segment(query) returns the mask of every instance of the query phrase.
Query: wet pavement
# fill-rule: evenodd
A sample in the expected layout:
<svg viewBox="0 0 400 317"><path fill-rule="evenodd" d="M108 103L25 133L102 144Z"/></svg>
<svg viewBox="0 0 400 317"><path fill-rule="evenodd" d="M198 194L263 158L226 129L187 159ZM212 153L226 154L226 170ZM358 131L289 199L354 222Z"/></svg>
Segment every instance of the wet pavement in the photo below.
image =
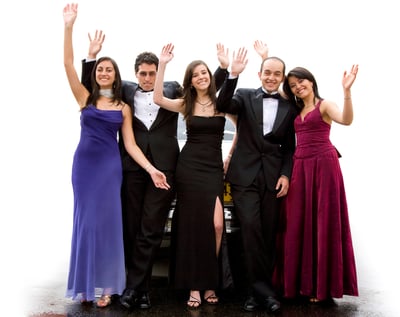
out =
<svg viewBox="0 0 400 317"><path fill-rule="evenodd" d="M241 297L230 294L223 294L219 305L208 305L203 303L198 310L186 310L184 295L167 289L166 280L156 280L151 294L152 306L149 310L140 310L136 309L129 311L120 305L117 297L109 307L103 308L98 308L93 305L87 307L63 298L54 296L58 288L63 286L63 283L37 288L37 294L27 316L32 317L59 317L63 316L70 317L123 317L142 316L153 317L157 316L174 317L182 316L194 317L217 316L246 317L253 317L272 316L262 309L251 313L243 311L241 307L242 301ZM386 311L382 295L371 290L361 290L359 297L345 297L328 304L313 304L305 302L282 302L281 312L275 315L285 317L327 317L331 316L352 317L359 316L378 317L399 316L394 312Z"/></svg>
<svg viewBox="0 0 400 317"><path fill-rule="evenodd" d="M209 316L220 317L230 316L235 317L262 317L266 316L299 317L329 317L333 316L348 317L395 317L400 316L400 311L388 305L388 299L392 297L385 290L375 290L361 287L359 297L346 296L341 299L335 299L333 303L322 304L320 303L314 304L306 302L282 301L281 313L275 314L269 314L264 310L258 310L254 312L246 312L242 309L243 297L235 291L220 293L220 304L214 305L202 304L198 310L188 310L185 306L186 294L169 289L167 277L161 275L153 277L152 290L150 294L152 306L149 310L143 310L135 309L130 311L119 304L118 298L114 298L111 305L105 308L97 308L94 304L87 307L63 297L65 290L65 274L59 274L60 280L32 287L26 309L26 316L31 317L125 317L140 316L153 317L157 316L172 317L205 317ZM12 313L6 316L17 316Z"/></svg>

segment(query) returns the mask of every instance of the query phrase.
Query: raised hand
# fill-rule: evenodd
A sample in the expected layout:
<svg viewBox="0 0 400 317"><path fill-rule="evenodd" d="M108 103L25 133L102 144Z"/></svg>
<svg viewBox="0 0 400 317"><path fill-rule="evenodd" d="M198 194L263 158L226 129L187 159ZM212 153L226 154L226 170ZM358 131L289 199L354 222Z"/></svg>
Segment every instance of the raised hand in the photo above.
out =
<svg viewBox="0 0 400 317"><path fill-rule="evenodd" d="M168 44L163 46L159 59L159 62L162 63L166 64L167 63L171 60L172 60L174 56L173 52L174 48L174 45L171 43Z"/></svg>
<svg viewBox="0 0 400 317"><path fill-rule="evenodd" d="M88 35L90 43L89 46L88 58L96 59L97 55L101 50L102 49L102 45L105 39L105 34L102 33L104 32L100 30L96 30L93 38L93 40L89 32Z"/></svg>
<svg viewBox="0 0 400 317"><path fill-rule="evenodd" d="M70 3L72 4L68 4L64 7L63 12L64 22L65 26L72 26L74 23L76 19L77 15L78 4L74 3Z"/></svg>
<svg viewBox="0 0 400 317"><path fill-rule="evenodd" d="M268 53L269 51L267 45L262 42L263 41L256 40L253 46L258 55L260 55L260 56L263 60L267 58L268 57Z"/></svg>
<svg viewBox="0 0 400 317"><path fill-rule="evenodd" d="M342 81L342 85L344 90L350 89L356 78L356 76L358 72L358 64L354 64L356 65L353 65L349 73L346 70L344 73Z"/></svg>
<svg viewBox="0 0 400 317"><path fill-rule="evenodd" d="M233 54L233 58L231 68L231 74L234 76L238 76L245 68L248 62L247 55L247 49L246 49L243 47L239 49L237 55L234 51Z"/></svg>
<svg viewBox="0 0 400 317"><path fill-rule="evenodd" d="M224 45L220 43L218 43L217 46L217 54L218 60L222 69L227 69L229 65L229 49L225 49Z"/></svg>

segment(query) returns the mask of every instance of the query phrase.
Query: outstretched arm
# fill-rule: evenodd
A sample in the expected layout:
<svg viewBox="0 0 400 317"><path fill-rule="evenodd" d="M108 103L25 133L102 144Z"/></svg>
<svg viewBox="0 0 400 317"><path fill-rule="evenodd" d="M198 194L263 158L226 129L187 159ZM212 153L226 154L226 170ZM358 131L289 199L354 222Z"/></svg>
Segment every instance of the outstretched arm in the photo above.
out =
<svg viewBox="0 0 400 317"><path fill-rule="evenodd" d="M336 104L332 102L328 102L326 106L326 113L331 119L337 123L345 125L350 125L353 120L353 108L351 94L351 88L356 78L358 71L358 65L353 65L350 72L345 71L343 75L342 83L344 95L344 103L342 111L338 108Z"/></svg>
<svg viewBox="0 0 400 317"><path fill-rule="evenodd" d="M80 108L84 107L89 94L88 90L83 86L79 80L76 70L74 66L74 57L72 40L73 28L76 18L77 18L78 4L68 4L63 8L64 26L64 65L66 73L70 86L72 92L80 107Z"/></svg>
<svg viewBox="0 0 400 317"><path fill-rule="evenodd" d="M154 183L155 187L168 190L170 186L167 181L165 174L160 171L153 166L149 161L137 144L135 138L134 133L132 127L132 115L130 107L126 104L123 109L123 116L124 118L121 130L122 132L125 147L130 156L150 175Z"/></svg>
<svg viewBox="0 0 400 317"><path fill-rule="evenodd" d="M169 43L163 47L161 53L159 57L159 65L156 79L154 89L153 97L154 103L161 107L173 112L183 112L184 108L183 107L183 99L180 98L176 99L171 99L164 96L163 91L164 77L167 63L172 60L174 56L173 52L174 48L173 44Z"/></svg>

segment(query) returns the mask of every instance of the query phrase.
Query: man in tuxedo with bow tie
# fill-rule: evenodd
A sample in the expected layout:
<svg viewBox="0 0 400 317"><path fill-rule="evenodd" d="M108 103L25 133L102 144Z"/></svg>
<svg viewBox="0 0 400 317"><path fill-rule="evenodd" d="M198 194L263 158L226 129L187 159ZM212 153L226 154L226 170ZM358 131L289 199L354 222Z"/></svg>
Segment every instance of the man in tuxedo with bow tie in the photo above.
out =
<svg viewBox="0 0 400 317"><path fill-rule="evenodd" d="M136 141L138 145L153 165L167 176L167 182L171 186L170 190L157 189L146 171L137 164L129 155L125 149L121 135L119 140L123 171L123 181L121 193L123 218L125 263L127 275L126 287L120 299L121 304L128 309L134 308L149 309L151 305L149 294L152 271L156 252L162 241L165 225L172 201L175 197L174 184L174 176L179 150L179 145L177 139L177 127L178 113L166 110L153 103L153 93L159 60L156 54L147 51L139 54L136 58L134 67L137 83L124 80L122 84L122 98L132 109L132 123ZM94 67L97 55L101 50L104 39L103 31L96 31L93 40L90 36L90 41L88 58L82 61L82 82L89 90L90 84L90 75ZM223 46L218 46L217 53L220 64L214 74L217 87L221 86L227 74L226 68L229 63L226 52ZM181 97L181 85L176 81L164 81L164 95L173 99Z"/></svg>
<svg viewBox="0 0 400 317"><path fill-rule="evenodd" d="M261 84L258 89L239 88L234 92L240 71L232 69L228 78L221 89L217 105L219 111L237 115L237 140L225 178L230 182L235 211L240 223L246 273L245 279L248 283L248 294L243 307L247 311L253 311L259 307L264 307L270 312L280 311L280 303L277 299L275 291L272 285L272 278L275 261L275 247L279 213L282 198L287 194L292 167L292 157L295 146L295 138L293 122L297 112L296 107L280 95L278 90L285 77L285 64L279 57L268 57L263 60L258 74Z"/></svg>

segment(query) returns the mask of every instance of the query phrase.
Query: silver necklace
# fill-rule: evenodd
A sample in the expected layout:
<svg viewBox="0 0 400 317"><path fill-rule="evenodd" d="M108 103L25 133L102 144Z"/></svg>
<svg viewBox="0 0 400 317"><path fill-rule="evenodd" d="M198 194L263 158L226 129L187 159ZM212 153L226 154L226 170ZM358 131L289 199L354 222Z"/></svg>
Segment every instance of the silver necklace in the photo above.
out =
<svg viewBox="0 0 400 317"><path fill-rule="evenodd" d="M200 103L202 110L201 108L202 112L205 112L207 108L211 106L212 105L212 101L210 100L206 101L208 102L202 103L200 101L196 101L199 105Z"/></svg>

